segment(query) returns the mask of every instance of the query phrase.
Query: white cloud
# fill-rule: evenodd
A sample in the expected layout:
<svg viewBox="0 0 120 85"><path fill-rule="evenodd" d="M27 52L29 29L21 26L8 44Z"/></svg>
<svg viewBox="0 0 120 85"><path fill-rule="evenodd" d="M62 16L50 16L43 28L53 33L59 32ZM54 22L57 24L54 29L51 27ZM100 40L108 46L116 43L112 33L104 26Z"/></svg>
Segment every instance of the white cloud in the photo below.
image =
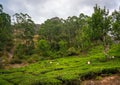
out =
<svg viewBox="0 0 120 85"><path fill-rule="evenodd" d="M41 23L45 21L46 19L51 18L57 16L63 18L67 18L69 16L77 15L77 16L81 13L86 13L84 14L90 15L93 11L93 5L94 7L96 3L97 4L101 6L102 7L107 6L105 7L111 10L113 10L117 8L117 10L120 4L120 1L118 0L112 0L114 1L108 0L1 0L2 5L3 4L5 11L11 14L11 15L17 12L17 13L21 12L26 13L28 13L36 23Z"/></svg>

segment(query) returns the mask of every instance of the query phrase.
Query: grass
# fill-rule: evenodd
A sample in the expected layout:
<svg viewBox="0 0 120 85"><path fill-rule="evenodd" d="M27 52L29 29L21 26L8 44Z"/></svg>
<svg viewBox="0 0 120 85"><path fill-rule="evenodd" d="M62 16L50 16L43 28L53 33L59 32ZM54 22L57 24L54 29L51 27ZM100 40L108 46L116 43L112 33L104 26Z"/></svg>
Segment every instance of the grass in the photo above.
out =
<svg viewBox="0 0 120 85"><path fill-rule="evenodd" d="M43 60L25 67L18 68L6 70L1 69L0 72L0 85L80 85L80 82L85 79L94 78L95 78L101 74L112 74L118 72L120 72L120 57L116 57L113 59L106 61L106 59L102 51L100 51L104 48L100 47L97 47L93 49L89 52L89 55L82 57L83 56L78 56L68 57L51 60ZM88 66L87 61L91 61L91 65L90 63ZM113 57L113 54L112 55Z"/></svg>

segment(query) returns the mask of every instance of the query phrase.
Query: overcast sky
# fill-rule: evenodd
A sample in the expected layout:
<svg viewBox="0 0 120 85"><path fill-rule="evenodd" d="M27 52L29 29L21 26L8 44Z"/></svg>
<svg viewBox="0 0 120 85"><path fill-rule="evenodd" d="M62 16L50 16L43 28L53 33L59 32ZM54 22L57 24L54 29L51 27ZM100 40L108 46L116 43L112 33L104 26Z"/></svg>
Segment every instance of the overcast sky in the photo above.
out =
<svg viewBox="0 0 120 85"><path fill-rule="evenodd" d="M14 15L13 14L22 12L23 13L28 13L36 23L43 23L46 19L54 17L66 18L65 19L69 16L73 16L74 15L78 16L81 13L83 13L87 15L91 15L92 11L93 13L93 8L95 5L96 4L100 5L102 7L107 6L105 7L111 11L113 11L115 9L119 9L120 4L120 0L0 0L0 4L2 4L4 8L4 11L10 14L10 15Z"/></svg>

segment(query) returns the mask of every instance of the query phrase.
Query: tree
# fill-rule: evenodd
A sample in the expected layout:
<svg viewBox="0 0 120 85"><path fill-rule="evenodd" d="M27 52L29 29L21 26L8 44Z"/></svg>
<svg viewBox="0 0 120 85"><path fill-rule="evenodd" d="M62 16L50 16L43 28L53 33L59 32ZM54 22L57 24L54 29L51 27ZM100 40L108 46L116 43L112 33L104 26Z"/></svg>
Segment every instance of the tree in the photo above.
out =
<svg viewBox="0 0 120 85"><path fill-rule="evenodd" d="M78 19L78 17L76 16L71 16L73 17L68 17L65 21L64 25L65 33L67 34L66 36L66 40L68 43L69 48L70 47L74 46L75 42L75 37L76 33L75 33L79 26Z"/></svg>
<svg viewBox="0 0 120 85"><path fill-rule="evenodd" d="M116 9L112 14L112 27L111 32L112 30L112 35L114 36L116 40L120 40L120 10L116 11Z"/></svg>
<svg viewBox="0 0 120 85"><path fill-rule="evenodd" d="M90 26L91 24L92 34L92 40L95 41L99 41L99 43L103 45L104 49L104 53L107 58L109 57L108 53L110 42L109 43L110 39L110 35L109 37L108 32L110 31L111 23L111 17L109 15L109 10L106 10L105 6L104 9L102 9L98 6L96 5L94 8L94 13L92 14L91 21Z"/></svg>
<svg viewBox="0 0 120 85"><path fill-rule="evenodd" d="M3 54L5 53L3 52L10 51L10 49L12 45L12 31L11 24L11 20L10 16L6 13L3 12L3 8L1 4L0 7L0 50L2 53ZM11 45L11 46L10 47L10 45Z"/></svg>
<svg viewBox="0 0 120 85"><path fill-rule="evenodd" d="M76 38L76 42L77 48L84 50L88 48L89 46L90 48L91 40L90 42L91 35L91 31L88 26L89 25L86 25L81 28L82 29L77 30L77 34L75 38Z"/></svg>
<svg viewBox="0 0 120 85"><path fill-rule="evenodd" d="M54 50L59 50L59 46L58 43L62 38L63 40L63 34L62 36L63 32L63 24L62 20L57 17L54 18L50 19L49 18L46 22L45 20L45 24L44 22L40 27L39 31L40 39L44 39L47 40L50 45L51 49L51 50L56 51Z"/></svg>
<svg viewBox="0 0 120 85"><path fill-rule="evenodd" d="M111 24L110 26L111 23L110 20L111 19L109 15L108 17L109 11L110 10L106 10L105 6L104 9L102 9L98 6L96 5L94 8L94 13L93 13L91 18L91 22L90 26L91 24L92 34L92 40L99 40L103 42L104 46L108 43L107 40L106 36L108 36L108 32L110 29Z"/></svg>
<svg viewBox="0 0 120 85"><path fill-rule="evenodd" d="M17 47L21 47L22 44L23 45L25 46L22 46L21 50L22 48L25 52L24 51L25 54L23 55L31 55L33 52L34 46L33 37L35 33L35 25L33 21L32 21L30 16L27 14L19 13L21 14L16 13L14 16L14 29L15 43Z"/></svg>
<svg viewBox="0 0 120 85"><path fill-rule="evenodd" d="M8 52L10 52L13 45L12 44L12 31L13 33L11 26L11 19L9 15L10 14L8 14L4 12L3 13L3 8L1 4L0 5L0 62L4 61L1 59L3 55L9 57L8 54ZM2 65L1 63L0 65Z"/></svg>
<svg viewBox="0 0 120 85"><path fill-rule="evenodd" d="M89 24L90 18L89 16L82 14L80 14L78 20L78 29L74 32L76 33L75 40L75 46L79 49L87 49L85 48L90 46L91 32Z"/></svg>
<svg viewBox="0 0 120 85"><path fill-rule="evenodd" d="M50 51L50 47L47 41L42 39L40 41L39 39L38 45L38 49L41 55L44 56L49 57L50 53L49 55Z"/></svg>
<svg viewBox="0 0 120 85"><path fill-rule="evenodd" d="M66 56L67 46L67 42L66 42L62 40L58 42L59 44L59 52L60 56Z"/></svg>
<svg viewBox="0 0 120 85"><path fill-rule="evenodd" d="M4 12L3 11L3 7L0 3L0 13Z"/></svg>

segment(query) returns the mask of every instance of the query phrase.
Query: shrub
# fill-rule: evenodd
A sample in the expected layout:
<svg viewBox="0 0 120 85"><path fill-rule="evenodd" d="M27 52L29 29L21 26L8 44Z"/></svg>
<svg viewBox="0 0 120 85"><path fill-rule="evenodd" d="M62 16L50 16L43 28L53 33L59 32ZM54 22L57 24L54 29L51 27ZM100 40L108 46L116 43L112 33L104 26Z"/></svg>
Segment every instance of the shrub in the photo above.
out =
<svg viewBox="0 0 120 85"><path fill-rule="evenodd" d="M67 51L67 55L70 56L74 55L78 55L78 54L75 48L74 47L70 47Z"/></svg>
<svg viewBox="0 0 120 85"><path fill-rule="evenodd" d="M117 56L115 57L120 56L120 44L115 44L113 45L112 45L110 50L108 52L109 55L112 56Z"/></svg>
<svg viewBox="0 0 120 85"><path fill-rule="evenodd" d="M20 58L24 57L22 56L25 55L25 45L24 44L20 44L16 46L15 52L15 56L19 57Z"/></svg>
<svg viewBox="0 0 120 85"><path fill-rule="evenodd" d="M16 57L12 59L10 63L13 64L21 64L22 62L22 60L17 57Z"/></svg>
<svg viewBox="0 0 120 85"><path fill-rule="evenodd" d="M29 63L33 63L38 61L42 59L43 58L37 55L38 54L34 54L30 56L31 57L27 59L28 64Z"/></svg>
<svg viewBox="0 0 120 85"><path fill-rule="evenodd" d="M1 63L0 68L5 68L3 67L9 64L9 60L7 56L6 57L5 55L1 57L0 60L0 65Z"/></svg>
<svg viewBox="0 0 120 85"><path fill-rule="evenodd" d="M14 84L10 83L7 81L0 78L0 85L12 85Z"/></svg>
<svg viewBox="0 0 120 85"><path fill-rule="evenodd" d="M101 76L97 76L96 79L97 80L101 80L103 78Z"/></svg>
<svg viewBox="0 0 120 85"><path fill-rule="evenodd" d="M3 68L2 57L0 57L0 68Z"/></svg>
<svg viewBox="0 0 120 85"><path fill-rule="evenodd" d="M61 56L66 56L67 44L68 43L62 40L60 41L59 42L59 51L56 53Z"/></svg>
<svg viewBox="0 0 120 85"><path fill-rule="evenodd" d="M46 56L49 57L50 53L50 47L47 41L42 39L38 41L38 49L40 52L42 56Z"/></svg>

